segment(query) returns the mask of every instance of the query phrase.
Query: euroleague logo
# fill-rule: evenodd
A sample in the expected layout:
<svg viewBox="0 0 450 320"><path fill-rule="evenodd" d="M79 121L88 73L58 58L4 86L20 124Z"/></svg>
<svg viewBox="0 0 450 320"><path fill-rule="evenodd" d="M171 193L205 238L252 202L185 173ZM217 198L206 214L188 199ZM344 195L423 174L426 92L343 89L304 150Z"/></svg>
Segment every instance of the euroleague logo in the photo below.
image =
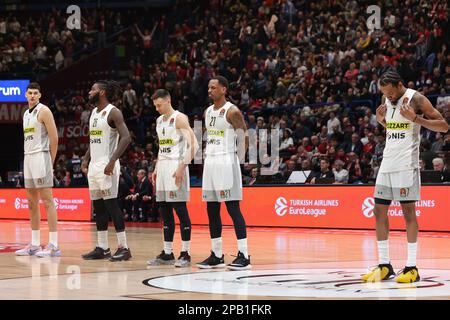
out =
<svg viewBox="0 0 450 320"><path fill-rule="evenodd" d="M275 206L275 210L278 216L283 216L287 213L288 209L288 207L287 200L283 197L279 197L276 201Z"/></svg>
<svg viewBox="0 0 450 320"><path fill-rule="evenodd" d="M21 208L21 204L22 202L20 198L16 198L14 203L16 211L17 210Z"/></svg>
<svg viewBox="0 0 450 320"><path fill-rule="evenodd" d="M368 197L363 201L362 208L363 215L368 218L372 218L374 215L374 209L375 205L374 198L372 197Z"/></svg>
<svg viewBox="0 0 450 320"><path fill-rule="evenodd" d="M16 198L14 202L14 205L16 210L23 209L28 209L28 202L26 199ZM55 208L58 209L59 207L59 200L58 198L54 198L53 200ZM41 199L38 203L42 203Z"/></svg>

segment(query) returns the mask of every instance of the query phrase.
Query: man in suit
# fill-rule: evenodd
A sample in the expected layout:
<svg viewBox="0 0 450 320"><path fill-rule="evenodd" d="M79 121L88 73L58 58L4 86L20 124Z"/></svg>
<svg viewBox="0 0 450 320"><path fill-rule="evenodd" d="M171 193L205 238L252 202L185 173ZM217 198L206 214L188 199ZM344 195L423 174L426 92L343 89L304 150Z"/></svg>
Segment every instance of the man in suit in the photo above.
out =
<svg viewBox="0 0 450 320"><path fill-rule="evenodd" d="M136 222L139 218L139 222L147 222L148 218L148 211L152 193L152 186L148 178L145 170L140 169L137 174L138 182L135 189L134 193L126 197L126 200L130 200L132 203L133 211L132 220Z"/></svg>
<svg viewBox="0 0 450 320"><path fill-rule="evenodd" d="M353 133L351 139L351 141L344 142L342 146L346 154L353 152L360 156L363 150L363 145L358 134L357 133Z"/></svg>

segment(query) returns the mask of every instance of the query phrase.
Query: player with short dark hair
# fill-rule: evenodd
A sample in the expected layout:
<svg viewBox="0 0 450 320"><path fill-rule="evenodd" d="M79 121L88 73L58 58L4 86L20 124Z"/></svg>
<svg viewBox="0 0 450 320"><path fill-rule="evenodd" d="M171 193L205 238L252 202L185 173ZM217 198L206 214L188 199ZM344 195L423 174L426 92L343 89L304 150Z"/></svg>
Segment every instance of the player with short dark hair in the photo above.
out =
<svg viewBox="0 0 450 320"><path fill-rule="evenodd" d="M58 135L56 126L53 115L50 109L39 101L42 95L40 86L37 82L33 82L28 85L26 95L28 102L28 109L23 116L24 144L24 182L26 190L28 202L32 232L31 243L24 248L16 251L16 255L35 255L39 257L59 257L61 252L58 246L57 233L57 214L52 193L53 181L53 165L56 158L58 143ZM47 219L49 227L49 242L45 249L41 249L40 234L40 218L39 199L42 199L47 215Z"/></svg>
<svg viewBox="0 0 450 320"><path fill-rule="evenodd" d="M205 110L205 122L207 131L206 156L204 164L202 188L202 199L207 202L207 209L212 247L211 255L197 266L202 269L221 268L226 267L222 250L222 225L220 213L221 203L225 202L228 211L233 221L238 243L238 253L236 259L227 266L230 270L245 270L251 268L250 259L248 252L246 224L240 208L239 202L242 198L242 177L240 167L240 160L244 160L246 151L248 147L248 138L245 133L247 129L242 113L236 106L226 100L226 95L228 87L228 80L220 75L211 79L208 86L208 94L214 103Z"/></svg>
<svg viewBox="0 0 450 320"><path fill-rule="evenodd" d="M152 96L153 103L160 116L156 121L156 129L159 141L159 149L156 167L152 175L152 180L156 190L156 197L164 223L164 250L155 258L148 261L148 265L169 265L173 264L177 267L188 267L192 261L190 255L191 223L187 207L190 195L190 182L188 166L194 157L198 148L198 144L193 131L189 124L188 116L172 108L170 93L164 89L158 89ZM173 210L175 210L180 222L180 230L182 241L182 249L179 257L176 261L173 252L173 241L175 229L175 224Z"/></svg>
<svg viewBox="0 0 450 320"><path fill-rule="evenodd" d="M376 232L378 243L378 256L379 262L378 266L362 277L362 281L375 282L389 279L396 275L390 262L388 238L389 230L388 210L392 200L400 201L406 223L408 256L405 268L399 272L396 281L400 283L418 282L420 278L416 264L418 226L415 207L415 202L420 200L420 183L419 160L420 130L421 126L433 131L444 132L448 131L449 126L440 113L435 109L427 98L415 90L406 88L398 72L392 69L381 75L379 82L382 95L382 103L376 110L377 121L386 129L386 145L384 149L381 165L376 179L374 212L376 220Z"/></svg>

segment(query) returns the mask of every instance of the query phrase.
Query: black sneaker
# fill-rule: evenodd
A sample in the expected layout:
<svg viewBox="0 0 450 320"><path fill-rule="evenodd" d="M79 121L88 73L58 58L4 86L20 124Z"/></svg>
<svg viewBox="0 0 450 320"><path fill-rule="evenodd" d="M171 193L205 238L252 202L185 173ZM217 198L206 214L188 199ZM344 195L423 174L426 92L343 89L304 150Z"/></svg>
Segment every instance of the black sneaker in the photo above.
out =
<svg viewBox="0 0 450 320"><path fill-rule="evenodd" d="M167 254L166 254L164 250L163 250L157 257L148 261L147 260L147 264L151 266L166 265L173 265L175 262L175 257L173 253Z"/></svg>
<svg viewBox="0 0 450 320"><path fill-rule="evenodd" d="M232 270L248 270L252 268L251 264L250 263L250 257L249 255L247 260L242 252L238 252L238 254L236 258L231 264L227 265L227 269Z"/></svg>
<svg viewBox="0 0 450 320"><path fill-rule="evenodd" d="M191 263L191 258L188 252L184 251L185 252L181 252L179 257L177 261L175 263L175 267L189 267Z"/></svg>
<svg viewBox="0 0 450 320"><path fill-rule="evenodd" d="M94 250L86 254L83 254L82 257L85 260L94 260L107 259L111 257L111 252L109 248L107 249L103 249L99 247L96 247Z"/></svg>
<svg viewBox="0 0 450 320"><path fill-rule="evenodd" d="M129 248L119 247L115 253L109 260L113 262L120 261L125 261L129 260L132 256Z"/></svg>
<svg viewBox="0 0 450 320"><path fill-rule="evenodd" d="M211 255L208 258L201 262L197 264L197 267L201 269L207 269L220 268L224 268L225 266L224 260L224 256L223 254L221 258L216 257L213 251L211 251Z"/></svg>

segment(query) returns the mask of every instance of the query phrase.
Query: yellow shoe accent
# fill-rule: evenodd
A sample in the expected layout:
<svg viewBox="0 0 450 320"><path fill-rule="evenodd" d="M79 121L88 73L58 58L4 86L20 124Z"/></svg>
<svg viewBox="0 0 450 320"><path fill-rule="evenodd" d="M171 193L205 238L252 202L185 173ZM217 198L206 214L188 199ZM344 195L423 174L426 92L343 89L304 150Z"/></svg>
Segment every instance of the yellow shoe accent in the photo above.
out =
<svg viewBox="0 0 450 320"><path fill-rule="evenodd" d="M379 265L373 269L373 270L366 274L361 277L361 280L365 282L379 282L384 280L388 280L390 277L394 275L393 267L389 264L381 264L383 265Z"/></svg>
<svg viewBox="0 0 450 320"><path fill-rule="evenodd" d="M398 283L411 283L415 282L420 281L420 278L417 267L406 267L402 270L401 270L397 276L396 281Z"/></svg>

